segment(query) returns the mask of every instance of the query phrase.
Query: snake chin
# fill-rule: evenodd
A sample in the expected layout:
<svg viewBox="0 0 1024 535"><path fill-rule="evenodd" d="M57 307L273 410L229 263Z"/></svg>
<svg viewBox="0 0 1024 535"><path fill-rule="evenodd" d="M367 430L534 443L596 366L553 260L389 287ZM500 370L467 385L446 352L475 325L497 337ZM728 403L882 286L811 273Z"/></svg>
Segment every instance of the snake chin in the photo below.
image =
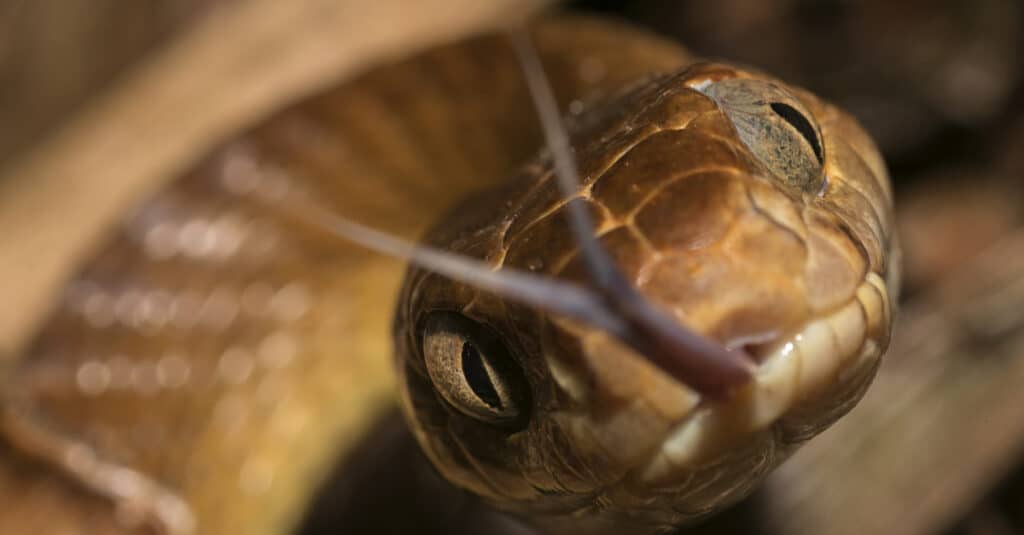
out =
<svg viewBox="0 0 1024 535"><path fill-rule="evenodd" d="M585 380L556 359L549 359L553 379L574 401L573 405L590 409L564 412L551 416L571 444L559 456L565 465L574 465L572 473L589 475L584 504L587 516L606 517L630 516L632 523L678 524L693 521L742 499L799 445L831 425L857 403L870 382L888 342L891 307L887 285L877 274L869 274L849 301L797 327L773 343L762 347L753 381L728 401L709 401L687 387L647 371L642 360L598 336L582 336L582 350L594 375ZM616 361L617 375L601 374Z"/></svg>

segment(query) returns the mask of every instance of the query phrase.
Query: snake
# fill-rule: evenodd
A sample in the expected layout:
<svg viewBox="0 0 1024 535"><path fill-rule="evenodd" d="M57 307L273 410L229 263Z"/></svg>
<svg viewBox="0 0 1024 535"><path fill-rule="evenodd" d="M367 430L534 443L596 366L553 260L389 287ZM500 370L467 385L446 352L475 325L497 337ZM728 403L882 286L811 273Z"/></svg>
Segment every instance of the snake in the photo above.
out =
<svg viewBox="0 0 1024 535"><path fill-rule="evenodd" d="M852 408L869 386L888 345L899 281L891 185L878 149L853 117L810 93L755 70L697 58L675 43L622 22L563 15L530 23L529 38L565 116L566 142L580 180L566 195L560 188L557 144L546 148L515 42L506 32L475 36L378 67L278 111L217 147L125 216L82 264L4 385L0 474L3 532L120 532L293 534L338 461L350 457L381 416L397 405L422 454L450 486L545 533L661 533L706 517L746 497L778 464ZM410 253L387 256L340 237L337 226L363 221Z"/></svg>

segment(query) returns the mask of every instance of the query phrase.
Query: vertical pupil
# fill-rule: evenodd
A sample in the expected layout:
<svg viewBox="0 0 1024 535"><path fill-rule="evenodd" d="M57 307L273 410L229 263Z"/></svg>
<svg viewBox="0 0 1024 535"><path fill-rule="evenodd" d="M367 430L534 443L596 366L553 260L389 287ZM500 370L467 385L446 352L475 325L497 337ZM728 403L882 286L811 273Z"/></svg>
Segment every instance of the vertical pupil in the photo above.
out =
<svg viewBox="0 0 1024 535"><path fill-rule="evenodd" d="M468 342L464 342L461 353L461 365L464 376L468 384L478 398L491 407L498 410L504 409L500 397L494 386L483 362L481 355L474 345Z"/></svg>
<svg viewBox="0 0 1024 535"><path fill-rule="evenodd" d="M773 111L785 120L797 130L805 139L810 144L819 164L823 164L823 157L822 150L815 131L808 119L800 112L791 106L780 102L772 102L769 106Z"/></svg>

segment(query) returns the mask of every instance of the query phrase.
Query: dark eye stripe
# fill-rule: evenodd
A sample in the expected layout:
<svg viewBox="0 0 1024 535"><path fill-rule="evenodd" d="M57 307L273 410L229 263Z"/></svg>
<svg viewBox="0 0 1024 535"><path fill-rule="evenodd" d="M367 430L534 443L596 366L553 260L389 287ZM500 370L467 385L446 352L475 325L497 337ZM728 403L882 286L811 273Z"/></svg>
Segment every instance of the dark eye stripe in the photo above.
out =
<svg viewBox="0 0 1024 535"><path fill-rule="evenodd" d="M801 134L811 146L814 152L819 164L823 164L823 158L822 149L814 128L805 116L793 107L781 102L774 102L770 104L772 110L800 132Z"/></svg>
<svg viewBox="0 0 1024 535"><path fill-rule="evenodd" d="M503 407L500 396L495 388L482 360L481 356L475 347L469 343L464 343L461 352L461 367L467 383L476 395L489 406L502 411Z"/></svg>

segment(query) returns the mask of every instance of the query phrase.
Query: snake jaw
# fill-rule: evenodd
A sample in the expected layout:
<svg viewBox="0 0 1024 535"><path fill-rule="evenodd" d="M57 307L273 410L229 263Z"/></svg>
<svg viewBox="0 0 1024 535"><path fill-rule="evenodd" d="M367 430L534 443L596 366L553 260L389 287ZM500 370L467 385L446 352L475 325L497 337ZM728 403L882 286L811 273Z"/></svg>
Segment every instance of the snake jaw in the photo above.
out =
<svg viewBox="0 0 1024 535"><path fill-rule="evenodd" d="M873 376L882 354L888 345L891 316L890 290L878 274L871 273L859 287L854 298L831 313L808 322L765 351L751 385L729 403L706 406L678 425L666 437L659 451L638 473L640 480L650 484L678 479L678 473L713 461L717 453L734 447L740 437L777 428L783 443L796 444L808 439L830 425L856 403ZM841 394L853 390L857 395Z"/></svg>
<svg viewBox="0 0 1024 535"><path fill-rule="evenodd" d="M650 521L673 523L690 520L739 500L804 441L831 425L855 404L870 383L888 343L892 306L892 290L878 274L870 273L849 301L820 317L812 318L762 350L751 384L726 401L713 401L674 381L611 336L562 320L555 327L579 341L578 354L547 353L552 379L570 398L551 420L571 442L553 462L572 456L565 471L589 475L573 484L577 493L596 493L600 496L587 504L589 514L614 517L625 512Z"/></svg>

